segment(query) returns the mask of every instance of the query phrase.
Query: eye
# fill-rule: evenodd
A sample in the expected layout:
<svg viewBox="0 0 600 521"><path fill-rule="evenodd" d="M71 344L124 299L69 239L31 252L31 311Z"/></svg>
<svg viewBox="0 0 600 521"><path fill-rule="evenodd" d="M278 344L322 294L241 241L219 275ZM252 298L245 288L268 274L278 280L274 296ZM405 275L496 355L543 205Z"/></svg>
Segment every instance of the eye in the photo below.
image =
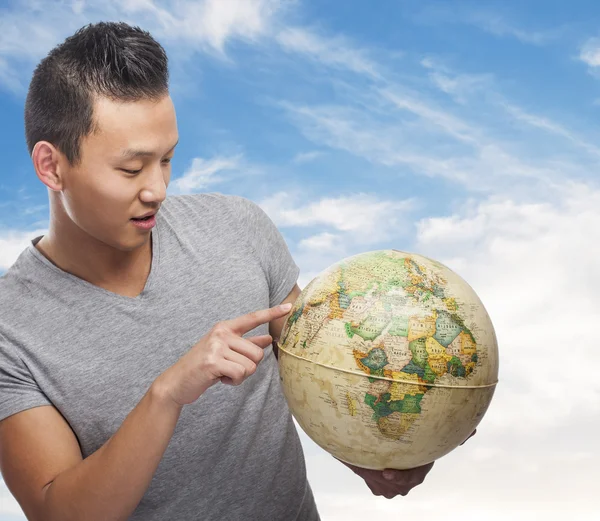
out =
<svg viewBox="0 0 600 521"><path fill-rule="evenodd" d="M142 170L142 168L141 168L137 170L132 170L121 168L120 169L120 170L128 174L134 175L140 173ZM172 158L164 158L161 162L164 164L170 164Z"/></svg>

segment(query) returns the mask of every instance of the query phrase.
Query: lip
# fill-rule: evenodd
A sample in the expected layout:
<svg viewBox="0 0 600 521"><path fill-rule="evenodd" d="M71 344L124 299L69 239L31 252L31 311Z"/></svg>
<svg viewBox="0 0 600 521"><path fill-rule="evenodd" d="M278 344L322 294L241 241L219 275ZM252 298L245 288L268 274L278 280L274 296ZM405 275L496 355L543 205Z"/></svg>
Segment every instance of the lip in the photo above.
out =
<svg viewBox="0 0 600 521"><path fill-rule="evenodd" d="M151 215L155 215L157 211L150 211L140 216L136 216L135 218L142 218L147 217Z"/></svg>
<svg viewBox="0 0 600 521"><path fill-rule="evenodd" d="M144 230L148 230L152 228L156 225L156 218L154 214L150 214L153 216L151 218L146 221L137 221L132 219L130 220L133 225L139 228Z"/></svg>

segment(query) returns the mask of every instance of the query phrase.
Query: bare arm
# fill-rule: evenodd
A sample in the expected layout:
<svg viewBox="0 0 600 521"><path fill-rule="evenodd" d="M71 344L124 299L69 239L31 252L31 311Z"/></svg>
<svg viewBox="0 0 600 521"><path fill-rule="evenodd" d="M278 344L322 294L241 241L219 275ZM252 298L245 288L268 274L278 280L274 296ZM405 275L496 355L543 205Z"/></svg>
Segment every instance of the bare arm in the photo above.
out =
<svg viewBox="0 0 600 521"><path fill-rule="evenodd" d="M134 511L147 489L172 436L182 408L162 396L159 388L153 385L124 421L120 428L101 448L77 465L61 474L46 487L44 495L47 521L86 519L91 521L95 519L126 520Z"/></svg>
<svg viewBox="0 0 600 521"><path fill-rule="evenodd" d="M46 406L32 409L13 415L0 423L0 468L9 489L18 501L29 521L112 520L126 520L135 509L147 489L174 431L182 407L162 397L158 386L153 385L127 417L117 432L99 449L87 458L83 459L76 439L68 424L54 407Z"/></svg>

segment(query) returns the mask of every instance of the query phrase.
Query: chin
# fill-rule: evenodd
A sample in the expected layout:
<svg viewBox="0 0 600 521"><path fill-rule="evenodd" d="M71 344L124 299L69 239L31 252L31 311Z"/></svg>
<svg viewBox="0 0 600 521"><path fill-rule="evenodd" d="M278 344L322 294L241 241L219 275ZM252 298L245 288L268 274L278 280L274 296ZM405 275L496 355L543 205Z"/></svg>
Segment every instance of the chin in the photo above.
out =
<svg viewBox="0 0 600 521"><path fill-rule="evenodd" d="M136 238L123 238L120 240L112 240L102 241L109 246L119 251L126 252L131 252L136 250L143 246L149 239L149 237L141 236Z"/></svg>

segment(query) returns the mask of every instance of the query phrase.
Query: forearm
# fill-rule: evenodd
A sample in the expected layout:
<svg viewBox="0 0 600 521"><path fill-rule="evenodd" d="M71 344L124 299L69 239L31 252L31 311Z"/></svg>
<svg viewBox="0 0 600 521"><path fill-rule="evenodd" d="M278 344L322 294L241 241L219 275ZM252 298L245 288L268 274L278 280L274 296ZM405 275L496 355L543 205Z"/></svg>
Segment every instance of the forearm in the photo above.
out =
<svg viewBox="0 0 600 521"><path fill-rule="evenodd" d="M99 449L74 467L58 475L45 491L45 521L126 521L136 508L147 489L172 436L182 408L166 398L157 380L130 413L115 434Z"/></svg>

